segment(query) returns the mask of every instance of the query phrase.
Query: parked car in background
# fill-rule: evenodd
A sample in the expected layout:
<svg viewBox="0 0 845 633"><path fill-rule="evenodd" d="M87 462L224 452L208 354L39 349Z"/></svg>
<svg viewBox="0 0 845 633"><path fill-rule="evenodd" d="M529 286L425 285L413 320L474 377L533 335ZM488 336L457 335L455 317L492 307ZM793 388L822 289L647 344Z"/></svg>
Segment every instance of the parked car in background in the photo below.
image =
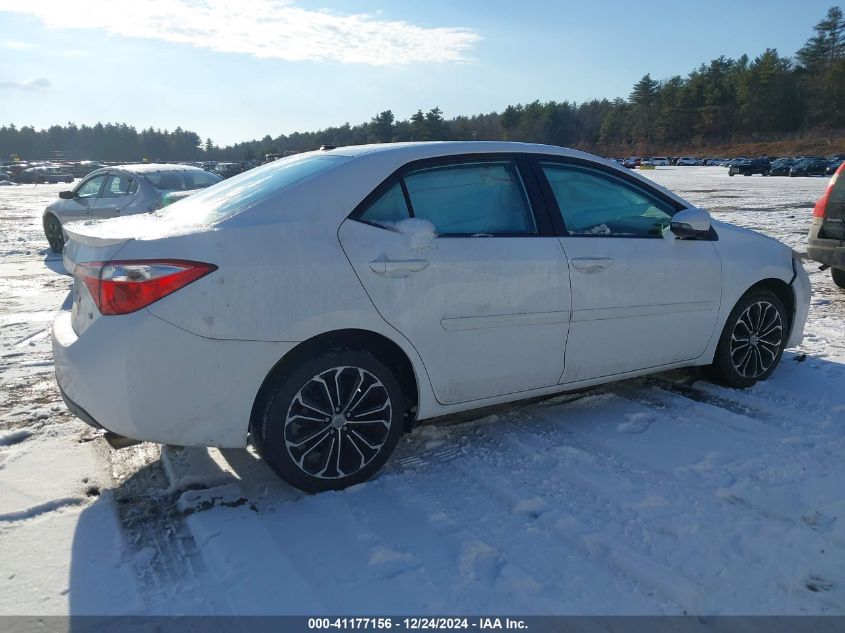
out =
<svg viewBox="0 0 845 633"><path fill-rule="evenodd" d="M839 287L845 289L845 175L845 164L843 162L834 174L823 196L816 202L808 238L808 257L830 268L833 281Z"/></svg>
<svg viewBox="0 0 845 633"><path fill-rule="evenodd" d="M771 164L768 158L758 158L756 159L750 159L734 161L730 164L728 172L729 176L740 175L749 176L756 174L766 176L770 173Z"/></svg>
<svg viewBox="0 0 845 633"><path fill-rule="evenodd" d="M833 159L828 161L828 164L826 170L826 175L831 175L835 174L839 167L845 160L841 159Z"/></svg>
<svg viewBox="0 0 845 633"><path fill-rule="evenodd" d="M83 178L93 171L104 167L104 165L96 161L89 161L82 161L67 163L63 164L63 168L70 173L76 178Z"/></svg>
<svg viewBox="0 0 845 633"><path fill-rule="evenodd" d="M653 157L651 160L652 164L656 166L669 166L671 161L666 157Z"/></svg>
<svg viewBox="0 0 845 633"><path fill-rule="evenodd" d="M828 161L819 157L804 157L791 166L789 174L791 177L800 176L822 176L826 175L828 165Z"/></svg>
<svg viewBox="0 0 845 633"><path fill-rule="evenodd" d="M629 157L623 161L622 165L626 168L633 169L637 167L641 164L642 160L640 157Z"/></svg>
<svg viewBox="0 0 845 633"><path fill-rule="evenodd" d="M164 164L134 164L99 169L91 173L72 190L60 192L60 199L48 206L42 216L45 235L54 253L61 253L64 246L63 226L68 222L89 219L100 219L151 212L223 180L220 176L192 166Z"/></svg>
<svg viewBox="0 0 845 633"><path fill-rule="evenodd" d="M422 420L686 366L705 366L713 380L743 388L771 376L785 347L800 343L811 294L808 276L788 246L754 232L711 219L709 214L643 177L585 153L560 147L500 142L440 142L345 147L277 160L225 181L147 217L69 224L64 263L74 276L73 298L53 321L53 349L57 380L69 408L84 420L122 437L178 445L246 447L248 434L268 465L291 485L311 492L343 488L369 479L386 462L403 432Z"/></svg>
<svg viewBox="0 0 845 633"><path fill-rule="evenodd" d="M241 163L229 162L218 162L212 171L225 179L234 176L243 172L244 168Z"/></svg>
<svg viewBox="0 0 845 633"><path fill-rule="evenodd" d="M771 163L769 175L774 176L789 176L790 168L797 162L795 159L787 158L779 158Z"/></svg>
<svg viewBox="0 0 845 633"><path fill-rule="evenodd" d="M23 170L15 176L15 181L22 184L29 183L39 184L43 183L48 184L62 183L73 183L74 176L62 168L56 167L43 167L41 166L28 168Z"/></svg>
<svg viewBox="0 0 845 633"><path fill-rule="evenodd" d="M681 157L677 159L676 165L681 166L700 166L702 162L698 159L693 157Z"/></svg>

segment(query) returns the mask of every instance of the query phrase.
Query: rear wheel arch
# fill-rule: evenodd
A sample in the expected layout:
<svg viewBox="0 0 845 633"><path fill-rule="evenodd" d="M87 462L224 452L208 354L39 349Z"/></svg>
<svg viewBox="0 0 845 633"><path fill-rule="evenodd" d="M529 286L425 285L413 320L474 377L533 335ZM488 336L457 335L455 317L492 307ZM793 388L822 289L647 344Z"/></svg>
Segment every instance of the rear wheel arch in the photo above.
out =
<svg viewBox="0 0 845 633"><path fill-rule="evenodd" d="M250 429L254 429L262 414L262 403L266 400L268 392L278 377L288 373L308 360L326 352L352 350L369 352L390 370L402 389L406 407L404 422L406 430L410 430L414 424L419 402L419 391L418 380L412 362L399 345L385 336L372 331L359 329L342 329L321 334L300 343L286 354L268 373L257 393L250 416Z"/></svg>

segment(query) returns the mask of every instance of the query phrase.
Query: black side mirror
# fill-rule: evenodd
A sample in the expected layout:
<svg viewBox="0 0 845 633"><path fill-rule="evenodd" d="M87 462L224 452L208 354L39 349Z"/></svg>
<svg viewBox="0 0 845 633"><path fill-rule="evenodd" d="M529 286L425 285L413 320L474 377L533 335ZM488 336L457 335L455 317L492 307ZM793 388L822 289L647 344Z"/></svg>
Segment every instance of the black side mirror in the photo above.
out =
<svg viewBox="0 0 845 633"><path fill-rule="evenodd" d="M61 191L59 194L60 199L71 200L69 199L74 199L75 196L73 191Z"/></svg>

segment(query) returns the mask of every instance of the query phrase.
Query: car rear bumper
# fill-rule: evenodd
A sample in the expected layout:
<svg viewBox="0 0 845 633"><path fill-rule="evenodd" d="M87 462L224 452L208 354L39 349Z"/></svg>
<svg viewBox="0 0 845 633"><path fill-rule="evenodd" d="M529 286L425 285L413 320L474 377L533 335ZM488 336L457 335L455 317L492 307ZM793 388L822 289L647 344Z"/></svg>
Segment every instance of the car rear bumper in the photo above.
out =
<svg viewBox="0 0 845 633"><path fill-rule="evenodd" d="M295 343L218 340L197 336L172 325L143 310L129 315L99 318L79 337L72 328L70 311L62 309L53 322L52 339L57 381L70 410L85 422L128 438L167 444L230 447L245 447L251 410L260 385L272 368Z"/></svg>
<svg viewBox="0 0 845 633"><path fill-rule="evenodd" d="M820 263L837 268L845 269L845 240L819 238L819 233L822 227L822 219L814 217L810 229L808 237L808 247L807 249L809 258Z"/></svg>

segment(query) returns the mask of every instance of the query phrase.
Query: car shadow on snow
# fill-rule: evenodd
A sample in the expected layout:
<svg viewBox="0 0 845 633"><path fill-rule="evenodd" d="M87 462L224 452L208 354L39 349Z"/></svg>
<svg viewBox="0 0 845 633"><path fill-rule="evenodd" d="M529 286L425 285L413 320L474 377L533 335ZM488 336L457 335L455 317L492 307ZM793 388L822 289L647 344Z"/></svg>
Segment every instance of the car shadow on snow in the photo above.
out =
<svg viewBox="0 0 845 633"><path fill-rule="evenodd" d="M63 261L63 254L54 254L50 248L47 248L39 251L39 255L43 255L44 257L43 261L45 266L53 272L66 276L70 276L70 273L65 269Z"/></svg>

